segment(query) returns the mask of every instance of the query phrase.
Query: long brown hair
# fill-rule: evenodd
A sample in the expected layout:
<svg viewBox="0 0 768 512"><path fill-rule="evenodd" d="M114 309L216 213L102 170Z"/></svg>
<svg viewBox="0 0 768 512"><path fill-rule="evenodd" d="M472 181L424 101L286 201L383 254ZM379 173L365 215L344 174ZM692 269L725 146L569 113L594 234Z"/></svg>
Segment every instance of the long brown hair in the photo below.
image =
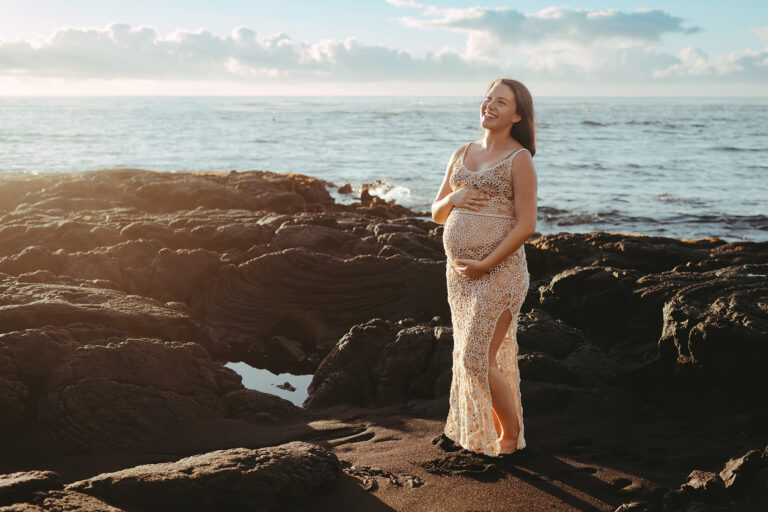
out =
<svg viewBox="0 0 768 512"><path fill-rule="evenodd" d="M535 120L533 102L532 97L528 89L520 82L516 80L505 78L500 78L493 81L487 88L486 93L498 82L508 86L513 91L516 105L516 113L521 116L521 120L514 124L511 128L510 133L512 137L526 148L530 152L531 156L535 155Z"/></svg>

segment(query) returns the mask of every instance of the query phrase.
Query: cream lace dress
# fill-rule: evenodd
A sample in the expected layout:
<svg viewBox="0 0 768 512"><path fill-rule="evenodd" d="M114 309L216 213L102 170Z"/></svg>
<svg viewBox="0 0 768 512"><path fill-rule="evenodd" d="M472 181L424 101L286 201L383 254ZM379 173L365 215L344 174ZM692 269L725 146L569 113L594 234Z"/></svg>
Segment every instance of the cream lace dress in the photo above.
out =
<svg viewBox="0 0 768 512"><path fill-rule="evenodd" d="M517 449L525 448L524 430L519 371L517 362L518 346L516 336L519 312L528 290L530 278L523 246L481 277L472 280L455 272L450 265L451 260L463 258L481 260L495 249L509 231L516 225L511 174L511 166L515 155L526 148L518 149L493 167L482 171L470 171L463 163L469 143L460 158L456 161L449 181L453 190L460 188L476 188L492 196L481 211L453 207L444 226L443 243L447 258L446 273L449 305L451 309L454 341L452 382L450 393L450 408L444 431L445 435L467 450L481 450L485 455L496 456L500 455L500 446L492 415L492 401L489 383L489 347L498 319L504 310L510 310L512 318L504 339L497 352L496 363L512 389L517 401L515 407L520 427Z"/></svg>

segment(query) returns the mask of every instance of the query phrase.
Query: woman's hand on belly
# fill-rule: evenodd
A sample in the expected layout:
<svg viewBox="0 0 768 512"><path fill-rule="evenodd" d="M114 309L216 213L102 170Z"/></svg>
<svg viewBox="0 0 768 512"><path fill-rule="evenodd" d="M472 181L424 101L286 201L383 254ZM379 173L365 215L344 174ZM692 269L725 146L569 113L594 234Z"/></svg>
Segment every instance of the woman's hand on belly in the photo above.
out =
<svg viewBox="0 0 768 512"><path fill-rule="evenodd" d="M452 193L451 202L457 207L478 211L486 207L491 197L490 195L477 189L461 187Z"/></svg>
<svg viewBox="0 0 768 512"><path fill-rule="evenodd" d="M457 273L469 279L476 279L486 273L491 268L487 268L487 264L482 261L474 259L456 259L452 266Z"/></svg>

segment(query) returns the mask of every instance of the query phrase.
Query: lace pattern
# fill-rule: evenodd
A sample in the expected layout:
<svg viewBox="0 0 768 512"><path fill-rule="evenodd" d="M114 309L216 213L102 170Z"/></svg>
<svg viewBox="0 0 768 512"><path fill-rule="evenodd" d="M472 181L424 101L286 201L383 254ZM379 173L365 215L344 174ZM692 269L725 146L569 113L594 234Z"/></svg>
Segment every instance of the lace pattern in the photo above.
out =
<svg viewBox="0 0 768 512"><path fill-rule="evenodd" d="M450 265L452 260L466 258L481 260L496 248L506 235L516 224L511 174L512 161L522 148L492 168L477 172L467 169L461 156L453 168L450 183L453 190L463 187L480 189L492 196L483 210L478 212L455 207L450 212L443 231L443 243L447 258L446 273L449 305L451 309L454 341L453 360L453 375L450 393L450 408L444 431L446 436L468 450L482 450L486 455L499 456L500 445L493 420L491 392L488 380L490 343L498 320L505 309L511 311L512 319L497 354L495 362L516 395L515 407L520 427L517 449L525 448L523 416L517 355L519 349L516 336L519 312L528 290L530 279L523 246L505 258L501 263L479 278L468 279L455 272Z"/></svg>

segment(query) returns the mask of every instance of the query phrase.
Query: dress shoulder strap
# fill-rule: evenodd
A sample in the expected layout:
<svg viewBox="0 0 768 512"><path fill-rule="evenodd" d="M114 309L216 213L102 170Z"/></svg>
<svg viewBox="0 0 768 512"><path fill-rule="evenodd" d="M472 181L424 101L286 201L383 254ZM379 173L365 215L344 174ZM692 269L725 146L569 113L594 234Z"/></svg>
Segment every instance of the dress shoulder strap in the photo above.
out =
<svg viewBox="0 0 768 512"><path fill-rule="evenodd" d="M521 147L509 154L500 161L500 163L507 160L508 159L513 157L518 153L523 150L528 151L528 149L524 147ZM469 148L473 142L469 142L466 146L462 154L462 161L464 161Z"/></svg>
<svg viewBox="0 0 768 512"><path fill-rule="evenodd" d="M528 151L528 149L524 147L520 148L519 148L508 155L504 160L505 160L508 158L514 158L515 155L521 151Z"/></svg>
<svg viewBox="0 0 768 512"><path fill-rule="evenodd" d="M464 150L462 154L462 163L465 159L466 153L467 153L470 146L471 146L472 142L468 142L470 143L467 143Z"/></svg>

